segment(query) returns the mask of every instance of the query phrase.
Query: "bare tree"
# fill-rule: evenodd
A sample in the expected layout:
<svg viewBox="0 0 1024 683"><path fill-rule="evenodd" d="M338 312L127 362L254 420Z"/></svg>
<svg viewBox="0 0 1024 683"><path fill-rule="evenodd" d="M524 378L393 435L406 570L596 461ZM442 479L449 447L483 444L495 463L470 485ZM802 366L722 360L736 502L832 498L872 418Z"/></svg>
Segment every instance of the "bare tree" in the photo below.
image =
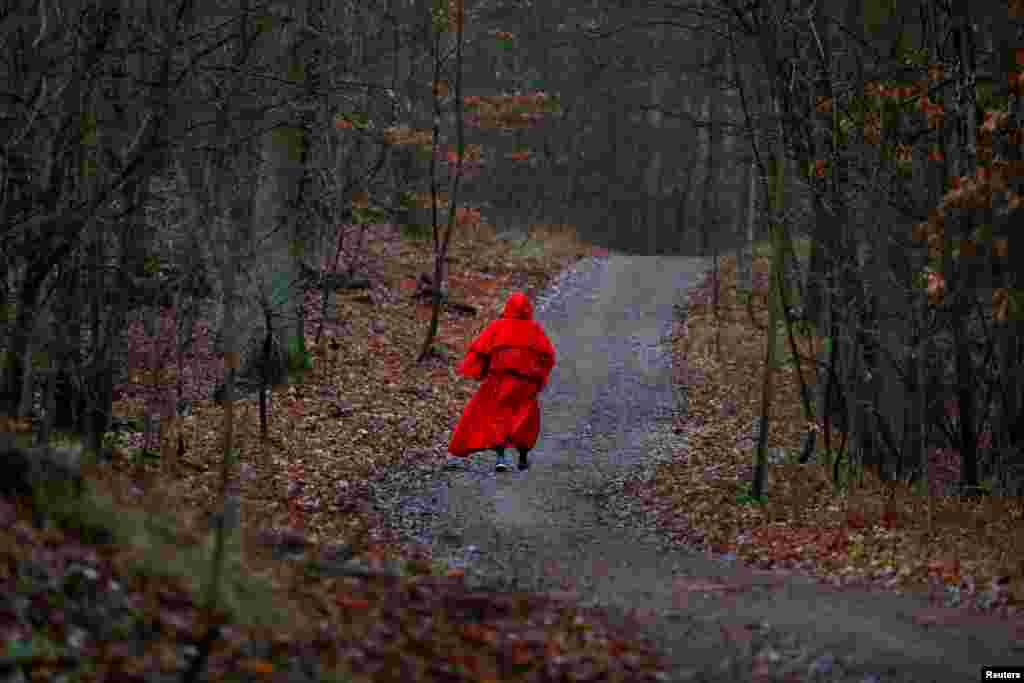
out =
<svg viewBox="0 0 1024 683"><path fill-rule="evenodd" d="M457 143L456 150L457 159L450 183L448 214L443 231L438 222L438 209L435 156L431 160L431 190L432 224L434 251L434 263L431 318L426 336L417 359L419 363L428 358L438 329L442 300L442 285L445 275L444 265L456 220L457 204L465 152L465 139L462 103L462 73L464 22L464 6L462 0L457 0L454 6L454 16L444 16L441 23L449 21L455 25L455 88L454 95ZM436 37L434 45L434 72L433 83L440 83L442 70L441 43L442 32L439 25L435 25ZM433 141L435 148L439 138L442 114L439 94L435 94Z"/></svg>

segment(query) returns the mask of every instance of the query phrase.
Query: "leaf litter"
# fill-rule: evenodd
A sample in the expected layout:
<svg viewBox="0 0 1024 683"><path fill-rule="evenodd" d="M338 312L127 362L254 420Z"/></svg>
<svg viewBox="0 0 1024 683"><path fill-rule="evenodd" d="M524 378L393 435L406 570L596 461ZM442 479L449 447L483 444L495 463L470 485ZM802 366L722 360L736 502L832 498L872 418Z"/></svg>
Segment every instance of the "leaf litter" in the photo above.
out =
<svg viewBox="0 0 1024 683"><path fill-rule="evenodd" d="M260 444L255 399L239 400L236 432L240 442L242 530L228 588L237 599L211 616L225 625L207 666L212 681L232 672L242 680L325 680L329 671L351 672L353 681L662 680L663 661L647 642L604 622L602 612L574 605L571 594L502 593L474 590L458 567L440 566L424 547L400 542L369 503L375 482L384 472L403 467L413 479L445 458L432 446L444 438L475 386L453 373L463 349L517 287L534 295L577 258L601 253L553 232L538 237L546 247L523 258L485 232L452 242L449 295L479 310L476 318L445 311L432 360L414 364L430 309L412 299L418 274L431 271L429 248L381 231L370 244L370 292L338 292L332 329L313 351L313 371L302 383L272 395L270 440ZM920 508L907 491L895 494L872 480L837 498L821 465L774 464L765 508L738 503L751 471L751 429L758 406L748 387L763 367L763 332L737 314L722 327L723 354L715 359L710 342L713 332L707 281L694 293L673 337L674 380L686 391L688 411L672 428L681 438L679 452L652 465L653 476L620 483L666 537L742 560L756 568L808 572L835 586L870 585L883 590L930 590L938 604L918 620L933 625L983 612L1017 618L1022 592L1021 511L1010 501L972 507L954 498L933 500L932 533L921 525ZM202 401L185 421L188 449L183 458L141 463L121 448L110 463L90 466L89 476L119 510L145 511L134 532L111 543L89 523L35 530L24 506L0 500L0 596L0 625L11 661L36 678L77 670L81 680L179 680L210 617L196 606L209 555L209 519L216 510L222 407ZM798 680L836 668L830 654L813 658L795 643L760 640L763 629L723 624L723 637L746 649L748 664L722 663L752 680ZM803 427L793 369L779 369L769 447L797 449ZM726 597L737 589L726 583L678 580L677 595L706 593ZM722 300L734 302L734 259L724 258ZM760 258L755 265L763 286L768 263ZM168 562L195 551L196 564ZM767 315L762 302L754 310L762 328Z"/></svg>
<svg viewBox="0 0 1024 683"><path fill-rule="evenodd" d="M757 568L799 571L834 586L857 586L883 590L928 592L945 614L996 616L1020 622L1024 593L1024 508L1020 499L992 496L973 502L954 496L934 495L929 503L904 485L884 483L869 471L840 493L833 490L830 465L819 456L806 465L796 462L805 428L795 367L791 362L776 370L768 448L777 461L769 465L766 505L744 504L752 476L760 401L759 383L750 379L763 377L769 259L754 258L753 320L736 296L736 256L728 254L720 260L720 319L716 328L710 272L690 293L685 317L678 321L673 334L673 370L687 394L687 413L676 417L675 432L687 435L670 462L660 464L650 480L635 483L637 498L656 514L663 532L714 553L737 558ZM813 385L814 370L807 360L820 346L821 340L797 337L805 375ZM939 490L957 482L959 467L931 468L945 478ZM787 341L780 335L781 356L791 358ZM833 431L833 444L842 437Z"/></svg>
<svg viewBox="0 0 1024 683"><path fill-rule="evenodd" d="M400 240L394 230L379 230L368 246L369 291L337 291L334 314L313 354L313 368L301 382L271 394L269 439L260 442L257 400L250 395L236 402L235 435L240 455L237 481L241 526L229 552L222 607L212 614L200 608L212 547L211 521L217 517L223 405L198 400L181 427L187 450L178 458L165 443L162 458L146 460L126 447L114 447L111 461L86 466L96 520L68 519L35 530L23 504L0 500L0 512L7 522L0 531L0 624L10 664L35 680L75 672L78 680L177 681L191 664L210 619L222 626L207 663L207 679L317 681L322 680L383 681L656 680L661 660L649 644L622 627L604 623L600 612L573 604L571 594L479 591L467 584L460 568L439 565L422 547L399 542L368 502L381 473L405 467L413 478L419 466L444 459L432 446L442 440L475 387L453 371L466 345L498 311L511 290L523 289L532 297L579 258L607 253L584 245L562 228L531 226L531 239L544 248L527 250L501 243L486 226L455 240L448 260L450 300L478 309L476 318L456 309L445 309L431 359L421 365L414 362L429 320L429 306L414 299L418 275L432 271L429 244ZM316 336L320 302L315 291L308 296L308 337ZM139 416L139 406L125 399L114 406L119 417Z"/></svg>

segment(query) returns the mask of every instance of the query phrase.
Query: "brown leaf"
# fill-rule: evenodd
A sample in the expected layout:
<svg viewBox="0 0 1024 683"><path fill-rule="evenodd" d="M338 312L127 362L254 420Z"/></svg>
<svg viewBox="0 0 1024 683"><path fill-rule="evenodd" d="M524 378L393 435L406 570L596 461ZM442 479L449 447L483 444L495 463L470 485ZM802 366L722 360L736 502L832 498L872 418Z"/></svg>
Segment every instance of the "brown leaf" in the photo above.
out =
<svg viewBox="0 0 1024 683"><path fill-rule="evenodd" d="M255 674L268 674L272 673L276 670L274 664L269 661L260 659L250 658L243 660L240 664L240 668L244 671Z"/></svg>

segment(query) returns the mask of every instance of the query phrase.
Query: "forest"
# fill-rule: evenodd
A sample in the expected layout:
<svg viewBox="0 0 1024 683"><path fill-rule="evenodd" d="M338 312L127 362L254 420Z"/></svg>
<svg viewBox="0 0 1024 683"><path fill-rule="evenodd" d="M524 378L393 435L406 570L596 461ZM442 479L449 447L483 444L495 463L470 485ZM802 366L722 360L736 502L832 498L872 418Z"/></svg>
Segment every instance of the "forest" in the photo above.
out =
<svg viewBox="0 0 1024 683"><path fill-rule="evenodd" d="M570 265L615 254L699 258L707 266L673 335L673 381L687 393L688 414L675 425L695 454L661 466L644 493L664 518L664 533L757 566L800 568L840 585L855 577L889 590L933 589L987 614L1017 619L1024 592L1024 235L1018 235L1024 194L1024 2L947 0L674 0L541 2L537 0L173 0L0 0L0 558L1 673L41 680L459 680L654 680L655 656L578 605L525 592L481 601L460 574L390 537L368 499L381 473L434 457L475 387L455 371L469 344L516 289L537 296ZM499 615L543 636L505 648ZM601 679L580 674L583 656L600 662ZM98 576L120 588L98 591Z"/></svg>

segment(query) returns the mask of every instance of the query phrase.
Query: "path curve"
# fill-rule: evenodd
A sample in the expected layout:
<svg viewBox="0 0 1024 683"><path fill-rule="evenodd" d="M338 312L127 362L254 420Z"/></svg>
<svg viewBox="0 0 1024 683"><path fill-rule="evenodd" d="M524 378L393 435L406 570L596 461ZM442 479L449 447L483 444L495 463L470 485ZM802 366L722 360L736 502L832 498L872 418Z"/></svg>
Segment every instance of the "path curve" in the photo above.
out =
<svg viewBox="0 0 1024 683"><path fill-rule="evenodd" d="M690 258L613 255L591 268L585 282L538 298L537 316L558 351L558 362L541 400L542 432L528 472L494 473L492 452L435 466L416 486L386 507L402 517L405 531L414 516L422 523L408 538L431 546L434 556L466 568L467 579L500 590L575 592L583 605L606 608L612 622L634 623L669 656L673 669L664 676L666 681L735 680L735 672L722 670L720 664L736 657L736 642L745 641L766 652L773 670L788 670L799 676L788 680L911 681L977 681L982 665L1024 663L1024 652L1008 626L993 619L924 626L912 618L927 606L922 597L828 588L807 577L754 572L740 565L666 543L656 531L639 524L623 524L615 511L623 502L621 482L654 464L669 438L671 418L681 399L673 393L668 336L677 306L708 267L706 261Z"/></svg>

